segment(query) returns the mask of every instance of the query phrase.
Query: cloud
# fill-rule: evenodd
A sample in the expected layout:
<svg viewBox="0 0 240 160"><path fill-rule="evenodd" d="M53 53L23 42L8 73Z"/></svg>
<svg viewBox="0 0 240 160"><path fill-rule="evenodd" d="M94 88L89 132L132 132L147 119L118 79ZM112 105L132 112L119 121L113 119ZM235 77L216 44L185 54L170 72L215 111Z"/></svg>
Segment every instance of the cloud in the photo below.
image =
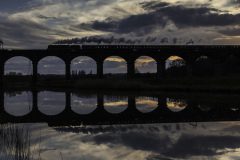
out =
<svg viewBox="0 0 240 160"><path fill-rule="evenodd" d="M96 35L101 36L121 36L127 39L130 37L138 37L145 38L152 35L162 38L166 36L169 37L178 36L178 39L186 39L186 37L196 37L195 32L202 32L201 37L202 40L208 40L214 42L216 38L220 38L224 35L233 36L225 31L230 27L239 26L240 18L239 10L235 7L239 4L239 0L224 0L220 2L216 0L201 0L197 1L185 0L181 1L173 0L166 1L146 0L148 1L136 0L129 1L125 0L108 0L104 1L98 0L91 0L87 1L83 0L35 0L23 1L23 2L9 3L5 2L0 2L1 6L0 18L0 36L5 42L7 47L14 48L46 48L48 44L61 39L90 36ZM221 30L214 30L214 27L221 27Z"/></svg>

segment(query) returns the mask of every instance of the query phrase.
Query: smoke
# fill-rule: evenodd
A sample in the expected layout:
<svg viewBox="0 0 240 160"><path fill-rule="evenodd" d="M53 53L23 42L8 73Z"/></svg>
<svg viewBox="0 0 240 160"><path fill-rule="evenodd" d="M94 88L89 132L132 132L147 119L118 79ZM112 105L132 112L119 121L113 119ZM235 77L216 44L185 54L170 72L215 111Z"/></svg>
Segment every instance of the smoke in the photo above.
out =
<svg viewBox="0 0 240 160"><path fill-rule="evenodd" d="M99 45L110 44L108 45L120 44L125 45L123 44L136 45L142 45L140 44L149 45L157 45L178 44L192 44L201 42L201 39L195 40L191 39L182 40L181 38L173 37L172 38L166 37L161 37L151 36L136 38L123 37L105 36L91 36L87 37L77 38L70 39L60 40L53 43L54 44L92 44Z"/></svg>

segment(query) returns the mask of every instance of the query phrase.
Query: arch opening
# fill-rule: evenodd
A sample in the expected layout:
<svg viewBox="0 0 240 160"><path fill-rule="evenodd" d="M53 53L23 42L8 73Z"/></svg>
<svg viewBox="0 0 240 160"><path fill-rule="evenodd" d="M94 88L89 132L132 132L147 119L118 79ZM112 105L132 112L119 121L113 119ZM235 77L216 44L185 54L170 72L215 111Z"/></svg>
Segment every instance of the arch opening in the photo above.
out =
<svg viewBox="0 0 240 160"><path fill-rule="evenodd" d="M235 56L237 55L232 54L228 56L227 55L226 59L221 66L218 67L223 75L239 75L240 71L240 69L239 65L240 61L239 57Z"/></svg>
<svg viewBox="0 0 240 160"><path fill-rule="evenodd" d="M195 60L195 61L193 69L193 74L197 76L209 76L213 74L214 72L213 64L212 63L210 59L208 58L210 57L205 56L201 56L199 57Z"/></svg>
<svg viewBox="0 0 240 160"><path fill-rule="evenodd" d="M109 57L104 60L103 69L103 73L105 77L126 77L127 73L127 64L126 60L121 57L117 56L113 56Z"/></svg>
<svg viewBox="0 0 240 160"><path fill-rule="evenodd" d="M61 58L54 56L49 56L42 58L38 63L38 73L41 75L47 76L46 75L50 76L65 75L65 63Z"/></svg>
<svg viewBox="0 0 240 160"><path fill-rule="evenodd" d="M57 115L64 111L65 107L65 93L63 92L57 92L43 91L45 92L40 92L38 95L38 108L40 112L46 115L51 116Z"/></svg>
<svg viewBox="0 0 240 160"><path fill-rule="evenodd" d="M30 92L21 92L19 93L16 92L12 93L5 93L4 96L4 108L7 113L13 116L19 117L24 116L28 114L32 111L33 106L32 105L32 96Z"/></svg>
<svg viewBox="0 0 240 160"><path fill-rule="evenodd" d="M97 65L95 60L89 57L85 56L81 56L74 58L71 62L71 76L74 78L87 77L91 77L96 75L97 71Z"/></svg>
<svg viewBox="0 0 240 160"><path fill-rule="evenodd" d="M166 74L171 77L179 77L187 75L187 71L186 62L182 57L176 56L170 56L165 62Z"/></svg>
<svg viewBox="0 0 240 160"><path fill-rule="evenodd" d="M33 66L32 65L32 61L29 59L25 57L21 56L16 56L18 57L13 57L9 59L5 62L5 66L4 75L9 76L23 76L32 75L32 70Z"/></svg>
<svg viewBox="0 0 240 160"><path fill-rule="evenodd" d="M148 76L148 77L152 75L156 75L157 71L157 64L156 60L151 57L147 56L142 56L138 58L135 61L135 74L139 76Z"/></svg>

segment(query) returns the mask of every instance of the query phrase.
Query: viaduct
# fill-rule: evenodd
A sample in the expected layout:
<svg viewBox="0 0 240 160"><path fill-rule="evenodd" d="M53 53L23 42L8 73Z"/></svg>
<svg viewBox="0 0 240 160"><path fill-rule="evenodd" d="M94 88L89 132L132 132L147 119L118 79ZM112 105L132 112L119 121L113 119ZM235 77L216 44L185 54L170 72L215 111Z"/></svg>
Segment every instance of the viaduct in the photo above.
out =
<svg viewBox="0 0 240 160"><path fill-rule="evenodd" d="M74 58L81 56L86 56L91 58L96 61L97 71L97 75L99 78L103 77L103 64L105 59L111 56L117 56L122 58L126 61L127 65L127 73L128 77L134 77L135 71L135 60L142 56L147 56L152 58L156 61L157 67L157 76L161 77L164 75L165 67L165 60L171 56L177 56L183 58L190 73L192 67L198 58L202 56L206 56L210 59L212 63L220 63L226 60L227 57L232 56L236 57L240 59L240 45L164 45L166 46L160 45L49 45L48 49L42 50L0 50L0 75L2 79L4 75L4 67L6 62L11 58L19 56L28 58L32 63L33 68L32 73L33 80L37 80L38 70L38 65L39 61L45 57L50 56L54 56L59 58L64 61L65 65L65 73L66 79L70 79L71 75L71 63Z"/></svg>

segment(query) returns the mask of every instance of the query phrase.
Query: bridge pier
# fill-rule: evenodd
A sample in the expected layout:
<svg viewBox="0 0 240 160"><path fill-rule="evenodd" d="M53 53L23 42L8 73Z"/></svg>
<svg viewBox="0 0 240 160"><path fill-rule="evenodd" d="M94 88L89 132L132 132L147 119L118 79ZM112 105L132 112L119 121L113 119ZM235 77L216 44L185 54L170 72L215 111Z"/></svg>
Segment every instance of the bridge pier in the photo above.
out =
<svg viewBox="0 0 240 160"><path fill-rule="evenodd" d="M129 78L133 78L135 73L135 62L131 60L129 61L127 61L127 77Z"/></svg>
<svg viewBox="0 0 240 160"><path fill-rule="evenodd" d="M71 62L67 61L65 63L65 74L66 80L70 80L71 78Z"/></svg>
<svg viewBox="0 0 240 160"><path fill-rule="evenodd" d="M37 61L33 61L32 64L33 68L33 72L32 75L33 73L32 78L33 83L36 83L38 78L38 62Z"/></svg>
<svg viewBox="0 0 240 160"><path fill-rule="evenodd" d="M189 61L187 61L186 64L187 72L187 76L193 76L193 63Z"/></svg>
<svg viewBox="0 0 240 160"><path fill-rule="evenodd" d="M37 90L33 90L32 93L32 114L35 115L36 115L40 113L38 107L38 91Z"/></svg>
<svg viewBox="0 0 240 160"><path fill-rule="evenodd" d="M0 91L0 114L5 112L4 105L4 91L2 88Z"/></svg>
<svg viewBox="0 0 240 160"><path fill-rule="evenodd" d="M72 112L71 103L71 93L70 92L66 92L65 94L66 98L65 103L66 103L65 106L65 111L66 111L70 113Z"/></svg>
<svg viewBox="0 0 240 160"><path fill-rule="evenodd" d="M98 61L97 64L97 77L99 78L103 78L103 61Z"/></svg>
<svg viewBox="0 0 240 160"><path fill-rule="evenodd" d="M158 79L164 77L165 75L165 61L163 60L159 60L161 61L157 61L157 77Z"/></svg>
<svg viewBox="0 0 240 160"><path fill-rule="evenodd" d="M4 72L4 63L1 62L0 67L0 88L1 92L3 90L3 86Z"/></svg>

